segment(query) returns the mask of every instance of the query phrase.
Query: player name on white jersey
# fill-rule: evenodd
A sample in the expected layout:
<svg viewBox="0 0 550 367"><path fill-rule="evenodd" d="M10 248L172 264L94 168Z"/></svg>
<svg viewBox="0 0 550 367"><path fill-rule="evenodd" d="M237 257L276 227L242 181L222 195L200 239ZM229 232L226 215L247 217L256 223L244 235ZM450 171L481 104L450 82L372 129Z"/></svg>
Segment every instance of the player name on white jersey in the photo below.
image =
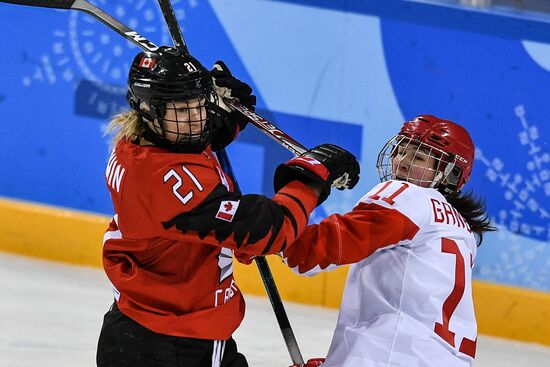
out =
<svg viewBox="0 0 550 367"><path fill-rule="evenodd" d="M443 224L452 225L457 227L466 229L469 232L471 232L469 225L459 212L452 206L449 203L440 201L434 198L431 198L432 209L431 224Z"/></svg>

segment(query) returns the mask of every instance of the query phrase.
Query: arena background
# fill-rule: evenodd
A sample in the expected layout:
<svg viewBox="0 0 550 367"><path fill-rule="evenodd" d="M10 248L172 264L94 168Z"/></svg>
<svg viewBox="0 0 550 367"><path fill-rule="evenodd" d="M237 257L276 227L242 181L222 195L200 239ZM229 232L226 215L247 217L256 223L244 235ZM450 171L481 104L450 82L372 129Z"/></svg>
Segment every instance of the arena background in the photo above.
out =
<svg viewBox="0 0 550 367"><path fill-rule="evenodd" d="M486 198L489 211L500 232L487 236L474 266L476 311L482 333L550 344L550 206L550 155L548 144L550 117L550 15L516 11L505 7L478 10L450 2L446 7L428 1L382 0L348 1L310 0L278 1L256 0L176 0L172 1L191 51L208 68L218 59L224 60L235 74L252 85L258 97L258 112L308 147L327 141L343 146L361 158L362 180L352 192L336 192L312 217L313 222L331 213L347 211L378 179L374 165L378 150L406 119L425 112L460 122L471 132L477 147L473 176L467 188ZM112 209L103 176L109 153L109 138L103 134L109 116L125 108L126 70L138 49L85 13L0 4L0 43L4 50L0 95L1 146L0 213L0 250L90 266L101 267L101 238ZM251 126L228 150L243 192L272 194L271 181L275 166L291 155ZM314 278L296 278L274 257L270 261L284 299L338 308L346 268ZM171 44L157 2L141 0L96 0L96 4L158 44ZM236 265L237 280L245 293L264 294L256 268Z"/></svg>

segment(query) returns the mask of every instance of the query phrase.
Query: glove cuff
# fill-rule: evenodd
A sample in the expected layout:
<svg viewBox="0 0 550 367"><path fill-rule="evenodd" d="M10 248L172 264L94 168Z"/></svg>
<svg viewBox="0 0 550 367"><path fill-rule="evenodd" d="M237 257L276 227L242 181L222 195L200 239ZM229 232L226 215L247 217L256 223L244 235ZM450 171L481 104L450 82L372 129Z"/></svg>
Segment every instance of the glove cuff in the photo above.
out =
<svg viewBox="0 0 550 367"><path fill-rule="evenodd" d="M274 174L274 191L278 192L290 182L296 180L308 185L310 185L312 181L319 183L322 187L321 194L320 192L316 206L321 205L329 196L331 188L330 183L320 177L320 176L313 172L300 166L295 165L291 165L287 164L282 164L277 167ZM326 167L322 167L326 170Z"/></svg>
<svg viewBox="0 0 550 367"><path fill-rule="evenodd" d="M322 163L316 159L312 157L297 156L284 164L290 166L295 166L300 167L308 171L313 173L321 179L321 180L326 181L330 174L329 170Z"/></svg>

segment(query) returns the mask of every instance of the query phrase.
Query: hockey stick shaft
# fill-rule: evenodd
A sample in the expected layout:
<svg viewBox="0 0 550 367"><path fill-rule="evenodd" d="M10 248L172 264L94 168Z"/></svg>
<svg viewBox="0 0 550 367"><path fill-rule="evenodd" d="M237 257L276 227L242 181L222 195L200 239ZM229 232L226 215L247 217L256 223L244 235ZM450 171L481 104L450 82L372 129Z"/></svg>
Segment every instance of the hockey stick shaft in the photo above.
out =
<svg viewBox="0 0 550 367"><path fill-rule="evenodd" d="M158 0L161 9L163 13L164 18L170 33L175 46L177 50L185 54L189 54L189 52L180 27L174 12L170 0Z"/></svg>
<svg viewBox="0 0 550 367"><path fill-rule="evenodd" d="M256 257L255 260L261 276L265 288L269 298L282 334L293 364L298 365L303 365L304 361L295 336L286 312L268 263L265 257Z"/></svg>
<svg viewBox="0 0 550 367"><path fill-rule="evenodd" d="M248 118L250 122L265 134L280 144L295 155L300 155L308 150L303 145L289 136L270 122L243 105L233 99L224 99L224 102L232 108Z"/></svg>
<svg viewBox="0 0 550 367"><path fill-rule="evenodd" d="M13 4L60 9L69 9L82 11L91 15L134 44L143 50L152 52L157 50L159 48L155 44L120 22L99 8L85 0L72 0L68 1L60 0L0 0L0 2Z"/></svg>
<svg viewBox="0 0 550 367"><path fill-rule="evenodd" d="M40 7L45 7L61 9L71 9L72 5L74 4L76 0L2 0L1 2L14 4L19 5L24 5Z"/></svg>
<svg viewBox="0 0 550 367"><path fill-rule="evenodd" d="M289 320L268 263L264 256L259 256L254 258L267 293L275 315L293 364L305 364L302 356ZM235 187L235 191L240 192L239 186L234 174L226 150L222 150L215 152L222 167L232 180Z"/></svg>

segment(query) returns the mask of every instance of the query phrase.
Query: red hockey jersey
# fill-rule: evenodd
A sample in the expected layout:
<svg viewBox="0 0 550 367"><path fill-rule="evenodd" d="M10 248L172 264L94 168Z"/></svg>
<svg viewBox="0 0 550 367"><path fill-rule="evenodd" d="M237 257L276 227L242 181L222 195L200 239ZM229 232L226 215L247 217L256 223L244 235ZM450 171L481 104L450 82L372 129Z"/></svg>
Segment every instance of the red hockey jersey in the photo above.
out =
<svg viewBox="0 0 550 367"><path fill-rule="evenodd" d="M232 262L234 249L248 256L272 254L285 249L306 227L309 215L316 205L317 197L312 189L298 181L291 182L270 199L259 195L244 195L234 192L233 184L223 171L210 149L200 154L173 153L155 146L140 146L121 139L110 158L105 175L114 206L115 214L104 236L103 259L104 268L112 284L118 306L123 313L154 332L176 336L216 340L228 339L240 323L244 315L244 301L233 277Z"/></svg>

